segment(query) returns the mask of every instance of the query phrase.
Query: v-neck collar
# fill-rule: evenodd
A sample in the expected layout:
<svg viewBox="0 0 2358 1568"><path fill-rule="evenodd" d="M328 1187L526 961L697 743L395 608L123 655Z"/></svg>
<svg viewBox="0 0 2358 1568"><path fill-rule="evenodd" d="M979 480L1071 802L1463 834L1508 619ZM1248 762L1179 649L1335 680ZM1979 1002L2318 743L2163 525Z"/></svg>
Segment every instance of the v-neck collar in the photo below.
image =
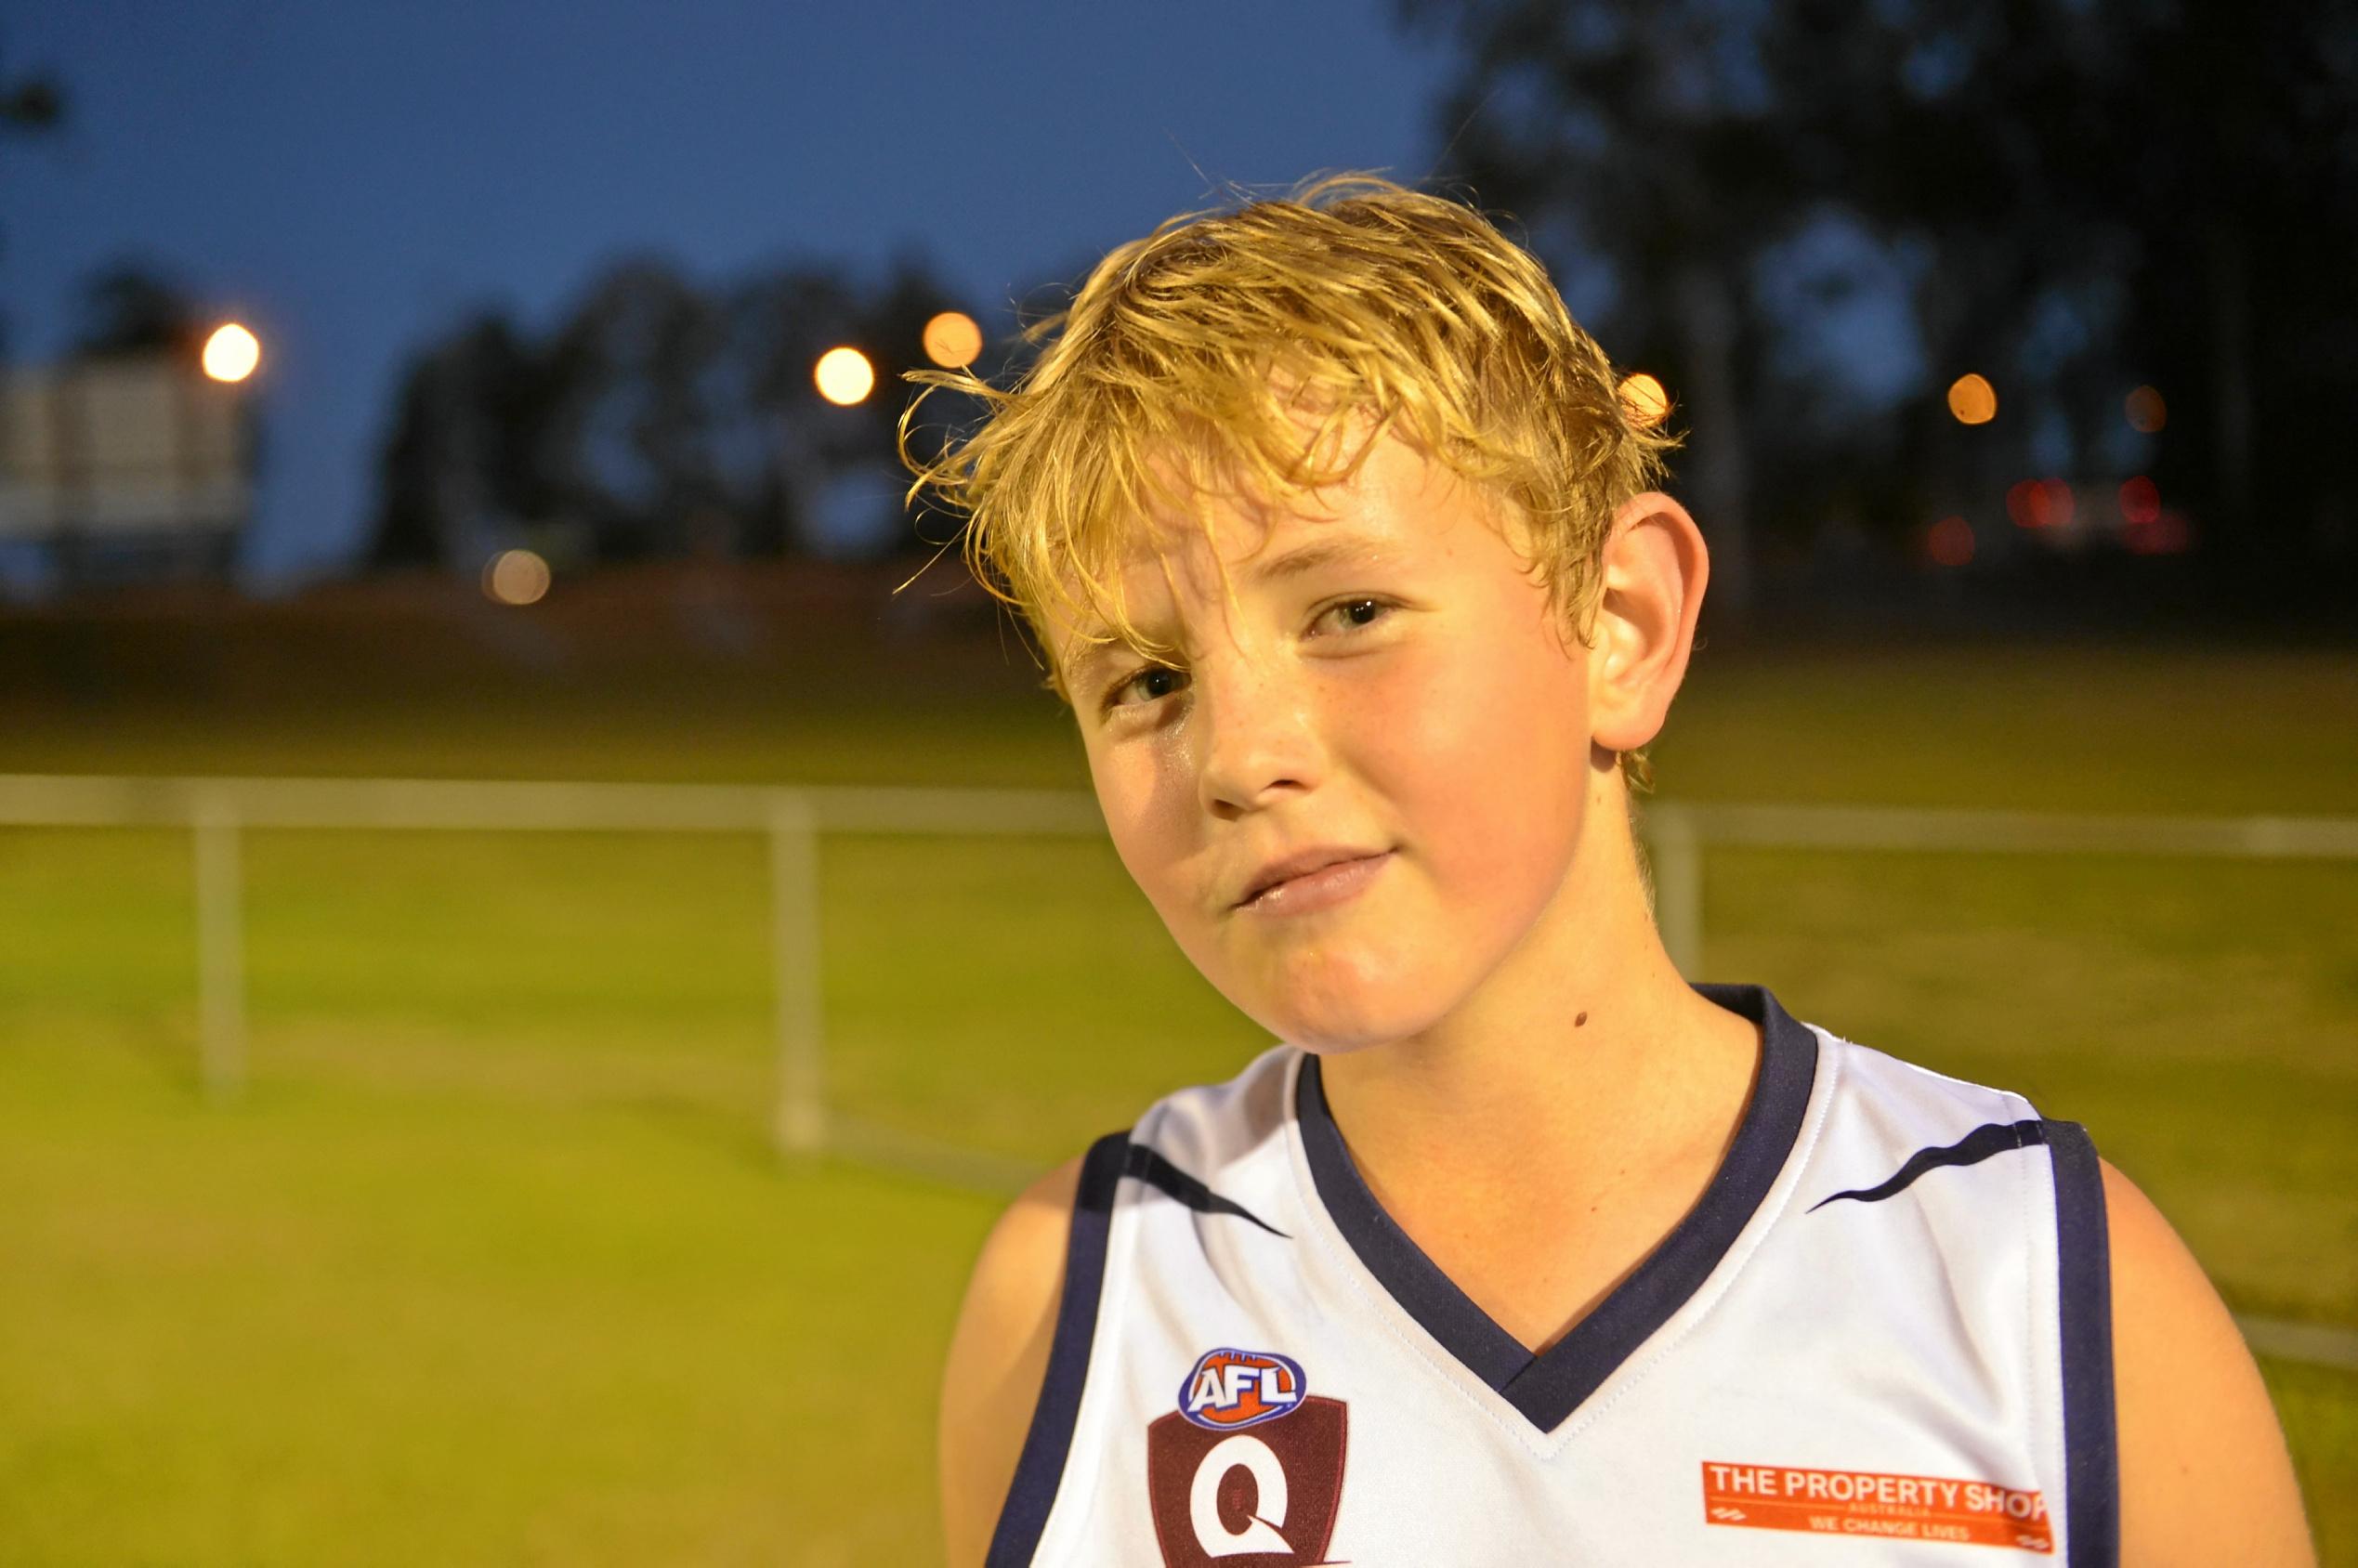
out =
<svg viewBox="0 0 2358 1568"><path fill-rule="evenodd" d="M1305 1055L1297 1073L1296 1117L1318 1198L1359 1261L1396 1302L1448 1352L1543 1432L1555 1429L1702 1286L1754 1214L1786 1163L1801 1129L1815 1077L1817 1039L1759 986L1695 985L1698 994L1762 1026L1763 1042L1754 1087L1730 1149L1699 1201L1647 1258L1562 1339L1536 1356L1464 1294L1384 1211L1360 1176L1326 1104L1317 1055Z"/></svg>

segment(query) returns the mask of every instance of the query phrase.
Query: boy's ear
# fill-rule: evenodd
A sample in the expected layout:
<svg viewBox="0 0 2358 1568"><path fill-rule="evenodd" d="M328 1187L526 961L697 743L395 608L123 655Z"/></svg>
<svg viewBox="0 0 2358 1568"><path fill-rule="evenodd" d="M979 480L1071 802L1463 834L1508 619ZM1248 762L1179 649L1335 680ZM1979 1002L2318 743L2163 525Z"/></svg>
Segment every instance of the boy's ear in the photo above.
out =
<svg viewBox="0 0 2358 1568"><path fill-rule="evenodd" d="M1603 585L1589 660L1590 721L1593 743L1616 753L1644 747L1656 738L1684 675L1709 574L1709 554L1699 529L1682 503L1658 490L1635 495L1617 509L1602 558Z"/></svg>

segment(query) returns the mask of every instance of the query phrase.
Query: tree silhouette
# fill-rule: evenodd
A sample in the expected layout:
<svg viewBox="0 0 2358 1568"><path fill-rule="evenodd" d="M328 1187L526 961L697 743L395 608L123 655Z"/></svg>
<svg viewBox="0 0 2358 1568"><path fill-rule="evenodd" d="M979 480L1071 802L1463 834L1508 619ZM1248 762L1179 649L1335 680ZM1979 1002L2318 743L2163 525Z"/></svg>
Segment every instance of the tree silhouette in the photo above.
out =
<svg viewBox="0 0 2358 1568"><path fill-rule="evenodd" d="M515 535L553 524L571 525L583 553L597 559L725 555L820 547L812 506L837 477L898 469L894 454L900 369L919 357L924 323L951 301L918 258L902 257L879 289L862 292L826 266L786 266L713 289L700 288L658 257L623 258L601 273L553 331L535 341L500 314L482 315L417 355L405 369L382 457L380 509L371 556L379 564L439 562L462 568ZM825 404L811 383L819 355L842 344L860 347L877 365L876 393L850 409Z"/></svg>
<svg viewBox="0 0 2358 1568"><path fill-rule="evenodd" d="M1443 104L1440 122L1455 128L1448 176L1468 185L1485 207L1509 209L1529 224L1534 247L1561 272L1580 260L1610 268L1619 297L1613 312L1624 340L1641 348L1678 391L1690 438L1682 469L1714 552L1714 598L1723 616L1740 619L1750 600L1751 401L1745 393L1758 349L1744 298L1751 260L1797 224L1804 168L1775 129L1778 108L1759 71L1773 11L1696 0L1401 0L1411 26L1453 28L1471 50L1466 73Z"/></svg>
<svg viewBox="0 0 2358 1568"><path fill-rule="evenodd" d="M2282 582L2326 512L2347 518L2358 474L2335 427L2358 379L2358 307L2345 276L2358 245L2357 8L2350 0L2298 0L2246 11L2158 0L1398 0L1409 26L1454 33L1468 48L1468 66L1439 116L1457 141L1450 173L1527 220L1548 258L1611 268L1615 336L1668 365L1693 432L1685 476L1719 558L1741 552L1747 500L1791 522L1851 492L1897 524L1920 516L1946 487L1985 490L2044 453L2093 477L2128 451L2208 519L2207 545L2251 579ZM1853 229L1905 269L1923 383L1883 416L1826 418L1827 382L1795 379L1790 326L1762 302L1762 276L1812 224ZM1999 381L2003 420L1968 440L1945 412L1941 388L1969 368ZM2122 438L2121 397L2141 381L2164 386L2172 407L2168 435L2140 446Z"/></svg>

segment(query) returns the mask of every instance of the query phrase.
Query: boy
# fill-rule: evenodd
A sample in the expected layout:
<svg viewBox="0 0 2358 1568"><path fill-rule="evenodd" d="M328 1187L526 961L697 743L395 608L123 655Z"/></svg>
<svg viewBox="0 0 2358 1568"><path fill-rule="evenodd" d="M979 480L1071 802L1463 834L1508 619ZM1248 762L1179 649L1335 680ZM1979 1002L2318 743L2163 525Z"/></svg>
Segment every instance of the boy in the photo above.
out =
<svg viewBox="0 0 2358 1568"><path fill-rule="evenodd" d="M1115 847L1186 954L1225 996L1281 1040L1227 1085L1179 1092L1031 1188L997 1225L975 1271L944 1379L941 1487L951 1563L1945 1563L1966 1544L2090 1563L2304 1563L2310 1552L2281 1433L2234 1324L2168 1225L2072 1125L2042 1120L2021 1098L1926 1074L1796 1020L1758 987L1688 985L1654 930L1630 800L1685 667L1710 568L1697 525L1655 484L1662 443L1622 411L1611 368L1530 258L1467 208L1348 175L1229 214L1183 216L1105 259L1015 390L920 372L987 399L993 417L919 477L965 510L978 573L1023 608L1075 713Z"/></svg>

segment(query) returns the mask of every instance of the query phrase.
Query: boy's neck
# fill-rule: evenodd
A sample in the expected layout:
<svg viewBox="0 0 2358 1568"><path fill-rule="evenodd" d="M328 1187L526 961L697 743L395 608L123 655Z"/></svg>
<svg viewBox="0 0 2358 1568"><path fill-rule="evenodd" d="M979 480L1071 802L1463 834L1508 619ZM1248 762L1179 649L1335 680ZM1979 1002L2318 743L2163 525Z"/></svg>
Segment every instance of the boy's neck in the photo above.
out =
<svg viewBox="0 0 2358 1568"><path fill-rule="evenodd" d="M1646 908L1633 845L1617 821L1585 846L1559 899L1560 918L1543 921L1475 997L1432 1029L1401 1041L1323 1058L1320 1069L1330 1109L1364 1180L1395 1219L1447 1268L1436 1236L1472 1253L1530 1234L1533 1222L1552 1234L1595 1222L1609 1227L1618 1195L1637 1191L1676 1193L1664 1232L1710 1182L1741 1118L1759 1058L1758 1026L1696 994L1670 963Z"/></svg>

